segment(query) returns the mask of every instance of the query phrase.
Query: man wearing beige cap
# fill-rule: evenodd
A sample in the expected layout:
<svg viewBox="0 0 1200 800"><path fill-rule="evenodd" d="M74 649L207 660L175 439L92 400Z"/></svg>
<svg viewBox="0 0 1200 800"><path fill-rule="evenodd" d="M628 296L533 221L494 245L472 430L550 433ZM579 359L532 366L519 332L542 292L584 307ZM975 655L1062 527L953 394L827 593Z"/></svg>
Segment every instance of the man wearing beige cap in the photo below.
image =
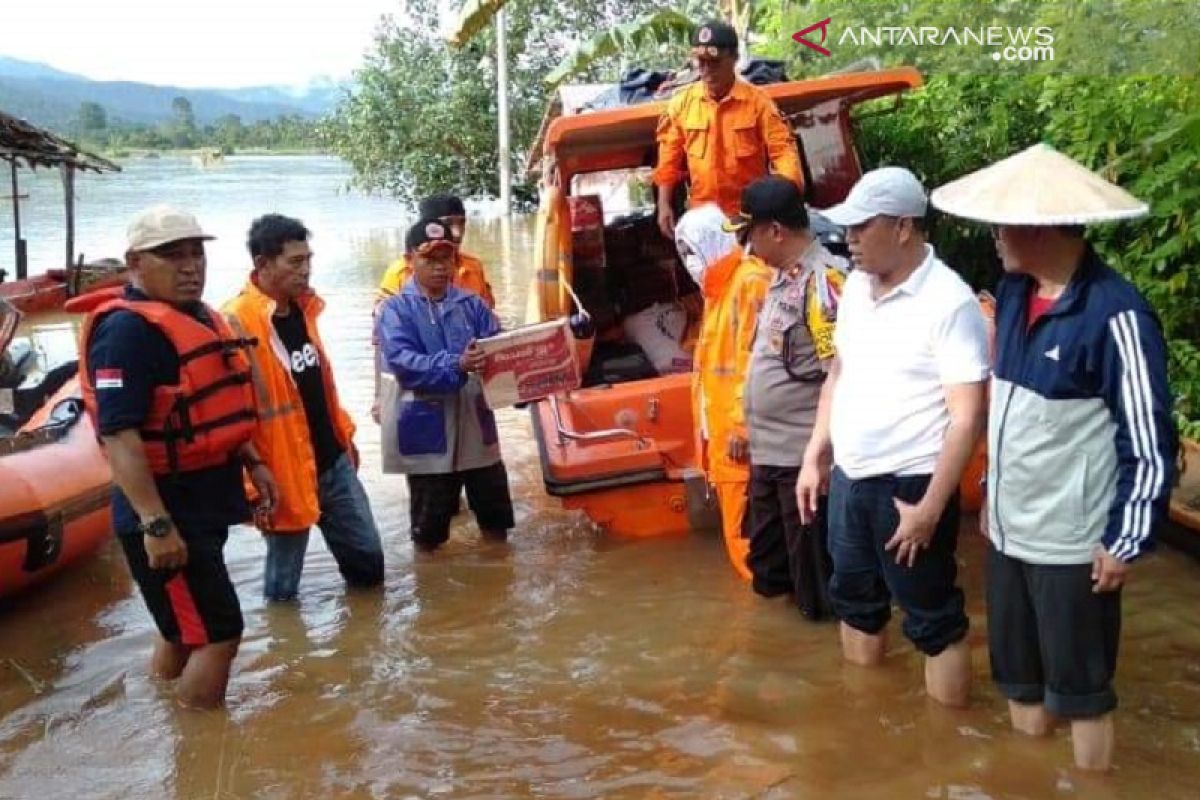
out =
<svg viewBox="0 0 1200 800"><path fill-rule="evenodd" d="M160 632L150 663L154 677L179 680L176 690L180 703L193 708L221 705L243 627L239 603L222 555L229 526L251 518L243 486L243 469L247 470L267 509L278 500L275 481L249 441L258 420L243 341L236 338L220 315L202 303L206 267L204 242L210 239L193 216L162 205L141 212L129 226L126 258L132 282L120 295L103 299L86 319L81 337L80 373L85 404L109 460L117 488L112 500L113 524L131 571Z"/></svg>
<svg viewBox="0 0 1200 800"><path fill-rule="evenodd" d="M990 540L987 568L988 637L993 678L1008 701L1013 728L1031 736L1051 733L1055 719L1070 720L1075 763L1081 769L1108 770L1115 743L1112 714L1118 702L1113 686L1120 634L1121 594L1132 564L1153 547L1155 530L1166 516L1176 447L1163 332L1152 308L1130 282L1105 265L1083 236L1084 226L1146 215L1147 205L1043 143L937 189L932 201L946 212L991 225L1005 273L996 288L996 354L991 397L987 502L980 523Z"/></svg>
<svg viewBox="0 0 1200 800"><path fill-rule="evenodd" d="M893 596L905 614L903 632L925 656L925 684L930 698L950 706L967 704L971 676L963 593L957 585L958 484L984 424L985 382L989 373L985 320L970 288L926 244L923 228L928 203L922 185L907 169L886 166L861 176L844 203L821 213L844 227L854 267L844 285L834 337L836 355L821 394L816 425L805 454L797 487L798 504L805 522L815 513L826 467L832 457L828 512L829 544L834 570L829 589L833 608L840 620L843 655L852 662L870 666L881 662L886 650L885 634Z"/></svg>

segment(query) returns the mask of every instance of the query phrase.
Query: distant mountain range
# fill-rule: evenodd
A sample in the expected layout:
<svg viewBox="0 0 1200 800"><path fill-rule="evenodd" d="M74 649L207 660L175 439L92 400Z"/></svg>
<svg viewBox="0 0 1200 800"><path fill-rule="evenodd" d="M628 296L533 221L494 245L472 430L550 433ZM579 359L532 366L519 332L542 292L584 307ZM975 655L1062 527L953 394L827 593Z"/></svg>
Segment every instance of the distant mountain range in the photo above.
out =
<svg viewBox="0 0 1200 800"><path fill-rule="evenodd" d="M246 124L283 115L298 115L315 119L333 111L345 90L342 84L327 78L316 79L303 87L260 86L237 89L196 89L120 81L97 81L42 64L0 56L0 110L38 125L67 133L76 120L80 104L86 101L98 103L106 109L110 125L123 122L153 124L172 118L172 100L181 95L191 102L197 124L203 125L229 114L237 115Z"/></svg>

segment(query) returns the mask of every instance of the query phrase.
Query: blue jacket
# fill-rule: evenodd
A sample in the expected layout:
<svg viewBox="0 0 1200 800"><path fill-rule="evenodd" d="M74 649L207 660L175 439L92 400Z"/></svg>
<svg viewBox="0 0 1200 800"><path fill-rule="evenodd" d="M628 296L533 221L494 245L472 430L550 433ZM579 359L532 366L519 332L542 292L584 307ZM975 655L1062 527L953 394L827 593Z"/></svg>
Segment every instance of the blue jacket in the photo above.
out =
<svg viewBox="0 0 1200 800"><path fill-rule="evenodd" d="M1038 564L1079 564L1091 562L1097 543L1121 561L1131 561L1147 550L1168 503L1176 449L1165 345L1158 319L1134 286L1102 263L1090 247L1079 270L1051 309L1030 328L1027 324L1027 303L1035 282L1027 276L1004 275L996 292L996 352L989 419L988 530L994 546L1012 557Z"/></svg>
<svg viewBox="0 0 1200 800"><path fill-rule="evenodd" d="M433 302L411 278L398 294L386 299L379 308L376 334L380 345L382 450L385 471L413 474L438 474L489 466L501 460L494 416L485 404L478 376L464 374L458 363L471 340L493 336L501 330L497 319L479 296L451 285L441 302Z"/></svg>

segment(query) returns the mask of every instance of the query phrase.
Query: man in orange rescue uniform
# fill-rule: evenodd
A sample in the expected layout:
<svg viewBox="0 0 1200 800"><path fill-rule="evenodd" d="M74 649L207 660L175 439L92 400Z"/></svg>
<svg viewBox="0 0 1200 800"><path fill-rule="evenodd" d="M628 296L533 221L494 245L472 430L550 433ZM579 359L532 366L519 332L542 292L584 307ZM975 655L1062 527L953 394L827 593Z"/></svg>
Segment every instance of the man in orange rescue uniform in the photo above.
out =
<svg viewBox="0 0 1200 800"><path fill-rule="evenodd" d="M112 497L113 526L135 580L159 631L150 666L153 677L178 680L177 699L187 707L212 707L223 703L231 665L244 627L239 602L222 555L230 525L247 521L251 514L243 487L243 468L247 469L265 512L276 503L278 492L271 474L251 443L257 415L243 340L239 340L218 313L201 303L206 271L204 241L210 239L193 216L163 205L139 213L129 227L126 258L133 283L122 291L95 293L97 304L82 328L79 369L85 405L106 452L117 488Z"/></svg>
<svg viewBox="0 0 1200 800"><path fill-rule="evenodd" d="M735 70L739 46L735 30L724 22L710 21L699 27L692 38L692 58L701 80L672 97L657 128L658 160L653 179L657 187L658 224L665 238L672 239L676 221L673 203L674 191L686 176L690 181L690 207L716 202L728 217L738 212L741 191L752 182L768 174L768 168L803 187L801 165L795 139L773 101L764 90L737 78Z"/></svg>
<svg viewBox="0 0 1200 800"><path fill-rule="evenodd" d="M744 412L743 394L757 319L772 279L771 270L757 258L744 255L731 233L721 231L726 216L713 204L696 207L683 215L675 231L677 247L690 274L701 287L704 297L704 315L694 357L693 414L701 440L697 452L720 503L723 534L729 558L738 574L748 582L753 576L746 562L750 543L745 527L749 473L749 444Z"/></svg>
<svg viewBox="0 0 1200 800"><path fill-rule="evenodd" d="M263 593L268 601L290 601L297 596L311 526L317 524L344 578L350 586L369 587L381 584L385 575L381 542L365 491L357 475L358 453L353 443L354 423L339 401L331 366L317 329L317 318L326 305L309 286L313 255L308 240L310 232L299 220L270 213L252 222L247 243L254 266L244 289L223 308L231 325L241 335L256 341L250 352L254 390L258 394L261 420L253 442L281 484L281 502L272 514L255 517L267 543Z"/></svg>

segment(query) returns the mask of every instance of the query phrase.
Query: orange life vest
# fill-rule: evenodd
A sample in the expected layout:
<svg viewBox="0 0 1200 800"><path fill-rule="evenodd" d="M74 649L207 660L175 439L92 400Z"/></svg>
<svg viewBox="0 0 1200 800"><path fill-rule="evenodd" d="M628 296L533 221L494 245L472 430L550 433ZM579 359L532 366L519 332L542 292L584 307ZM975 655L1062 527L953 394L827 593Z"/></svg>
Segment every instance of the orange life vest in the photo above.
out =
<svg viewBox="0 0 1200 800"><path fill-rule="evenodd" d="M279 486L279 501L268 519L260 520L271 533L303 532L318 522L320 515L319 476L302 397L291 373L286 351L275 330L272 319L276 304L251 279L240 293L221 308L226 320L237 335L256 342L248 351L260 418L252 440L257 453L268 465ZM324 301L313 293L297 299L309 340L317 351L329 415L337 442L347 451L351 448L355 425L340 403L331 366L317 328L317 318L325 306ZM257 489L248 484L247 493L252 501L257 497Z"/></svg>
<svg viewBox="0 0 1200 800"><path fill-rule="evenodd" d="M242 351L251 343L236 337L221 315L204 306L213 328L166 303L118 298L102 303L86 318L81 336L79 373L85 407L98 429L98 410L95 387L88 365L87 354L96 325L105 315L123 309L137 314L165 334L179 358L179 384L155 386L148 415L139 430L151 471L156 475L170 475L224 464L240 446L250 440L258 421L248 359Z"/></svg>

